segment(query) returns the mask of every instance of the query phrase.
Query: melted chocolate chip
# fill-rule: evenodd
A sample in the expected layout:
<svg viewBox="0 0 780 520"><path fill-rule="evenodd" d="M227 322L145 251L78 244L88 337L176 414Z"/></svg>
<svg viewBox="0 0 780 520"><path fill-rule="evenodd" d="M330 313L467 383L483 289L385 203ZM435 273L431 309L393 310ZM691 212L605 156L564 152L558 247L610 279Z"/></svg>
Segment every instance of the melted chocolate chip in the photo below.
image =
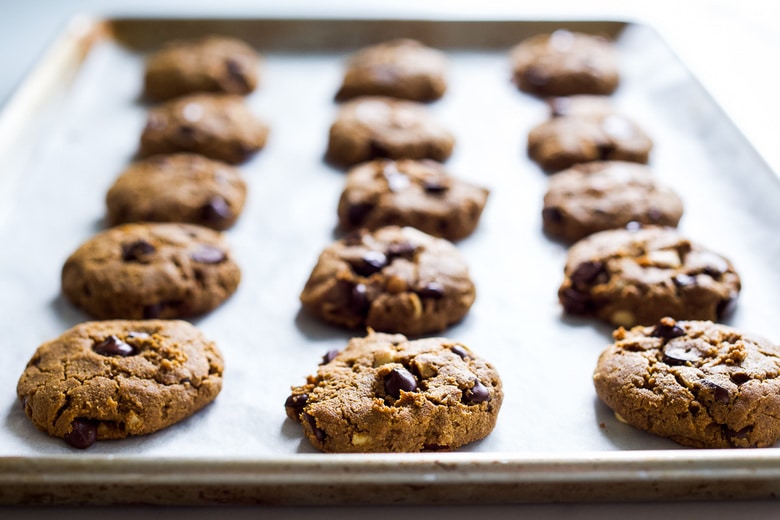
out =
<svg viewBox="0 0 780 520"><path fill-rule="evenodd" d="M598 155L599 160L609 160L613 155L615 151L615 146L611 143L602 143L597 145Z"/></svg>
<svg viewBox="0 0 780 520"><path fill-rule="evenodd" d="M596 282L601 275L606 275L605 266L603 262L597 261L586 261L579 264L570 276L571 281L573 286L579 288L585 288Z"/></svg>
<svg viewBox="0 0 780 520"><path fill-rule="evenodd" d="M747 426L743 428L738 431L734 431L734 430L724 426L725 434L729 441L733 443L733 440L738 439L743 439L747 438L752 431L754 426Z"/></svg>
<svg viewBox="0 0 780 520"><path fill-rule="evenodd" d="M201 221L214 224L229 220L232 216L232 212L230 207L224 198L219 196L214 196L207 201L200 209L200 217Z"/></svg>
<svg viewBox="0 0 780 520"><path fill-rule="evenodd" d="M95 443L97 439L97 422L89 420L77 418L71 424L72 430L64 436L64 440L70 445L79 449L86 449Z"/></svg>
<svg viewBox="0 0 780 520"><path fill-rule="evenodd" d="M491 400L490 399L490 394L488 388L483 385L478 379L475 379L473 387L466 390L463 394L463 399L466 404L477 404Z"/></svg>
<svg viewBox="0 0 780 520"><path fill-rule="evenodd" d="M673 366L679 366L698 361L702 358L695 344L686 339L680 340L673 339L666 344L663 348L663 355L662 359L664 363Z"/></svg>
<svg viewBox="0 0 780 520"><path fill-rule="evenodd" d="M543 220L547 222L560 223L563 219L563 215L558 207L545 207L542 211L542 216Z"/></svg>
<svg viewBox="0 0 780 520"><path fill-rule="evenodd" d="M749 375L745 373L739 372L741 373L736 373L731 376L731 381L734 382L737 386L747 383L751 379Z"/></svg>
<svg viewBox="0 0 780 520"><path fill-rule="evenodd" d="M367 314L370 307L370 303L368 299L368 289L365 284L359 283L361 284L352 285L349 295L348 306L350 311L355 315L364 316Z"/></svg>
<svg viewBox="0 0 780 520"><path fill-rule="evenodd" d="M314 433L315 437L318 441L323 442L326 437L326 433L316 425L316 419L309 414L304 414L304 418Z"/></svg>
<svg viewBox="0 0 780 520"><path fill-rule="evenodd" d="M127 262L135 261L140 262L147 256L155 252L156 250L154 246L145 240L142 239L128 244L122 244L121 248L122 250L122 259Z"/></svg>
<svg viewBox="0 0 780 520"><path fill-rule="evenodd" d="M441 283L437 282L429 282L419 289L415 292L422 298L437 299L441 299L445 294L445 288Z"/></svg>
<svg viewBox="0 0 780 520"><path fill-rule="evenodd" d="M328 351L323 355L322 362L319 364L323 365L331 362L340 352L340 351L336 349L333 349Z"/></svg>
<svg viewBox="0 0 780 520"><path fill-rule="evenodd" d="M651 336L663 338L668 340L685 335L685 331L681 327L677 326L674 320L663 319L662 321L657 324L651 333Z"/></svg>
<svg viewBox="0 0 780 520"><path fill-rule="evenodd" d="M93 351L101 355L108 356L114 356L125 357L133 355L136 353L135 348L121 340L116 335L110 335L104 340L92 346Z"/></svg>
<svg viewBox="0 0 780 520"><path fill-rule="evenodd" d="M368 203L358 203L349 206L347 210L347 220L351 226L358 226L362 225L366 218L374 208L374 204Z"/></svg>
<svg viewBox="0 0 780 520"><path fill-rule="evenodd" d="M390 153L384 143L381 143L373 139L369 139L369 152L371 157L384 158L389 157Z"/></svg>
<svg viewBox="0 0 780 520"><path fill-rule="evenodd" d="M725 388L709 380L703 380L703 384L709 388L713 390L714 396L714 400L722 404L728 404L730 401L730 395L729 391Z"/></svg>
<svg viewBox="0 0 780 520"><path fill-rule="evenodd" d="M385 376L384 385L385 392L392 397L399 398L401 391L412 392L417 388L417 382L414 376L407 370L403 368L394 368Z"/></svg>
<svg viewBox="0 0 780 520"><path fill-rule="evenodd" d="M225 260L226 256L225 252L218 248L210 245L201 244L192 252L190 256L193 261L204 264L216 264Z"/></svg>
<svg viewBox="0 0 780 520"><path fill-rule="evenodd" d="M358 275L367 277L382 270L388 263L386 255L384 253L377 251L368 251L357 261L351 263L351 267Z"/></svg>
<svg viewBox="0 0 780 520"><path fill-rule="evenodd" d="M414 255L417 249L417 246L409 242L394 242L387 246L387 249L385 253L390 261L395 258L402 258L411 259Z"/></svg>
<svg viewBox="0 0 780 520"><path fill-rule="evenodd" d="M459 345L454 345L450 347L450 350L461 358L465 360L465 359L469 359L471 357L467 351L466 350L466 349Z"/></svg>
<svg viewBox="0 0 780 520"><path fill-rule="evenodd" d="M579 291L572 287L568 287L560 294L560 299L565 311L571 314L587 314L594 310L595 304L587 293Z"/></svg>
<svg viewBox="0 0 780 520"><path fill-rule="evenodd" d="M438 195L443 193L449 189L449 186L445 179L428 178L423 181L423 187L426 193L434 194Z"/></svg>
<svg viewBox="0 0 780 520"><path fill-rule="evenodd" d="M308 399L308 394L297 394L291 395L286 399L284 407L294 411L296 416L300 414L303 410L307 403Z"/></svg>

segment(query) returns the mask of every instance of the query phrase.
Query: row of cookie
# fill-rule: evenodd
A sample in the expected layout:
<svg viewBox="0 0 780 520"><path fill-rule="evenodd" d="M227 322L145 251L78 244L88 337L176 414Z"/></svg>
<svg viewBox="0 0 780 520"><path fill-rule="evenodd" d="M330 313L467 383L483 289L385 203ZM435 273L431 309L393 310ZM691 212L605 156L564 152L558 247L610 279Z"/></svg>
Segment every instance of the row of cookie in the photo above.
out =
<svg viewBox="0 0 780 520"><path fill-rule="evenodd" d="M619 421L688 446L710 448L772 446L780 437L780 385L776 376L780 360L780 348L768 341L710 321L722 319L734 305L742 283L729 260L685 239L674 229L682 214L682 202L673 191L656 183L646 164L652 142L636 124L613 111L605 97L570 95L588 93L609 94L614 87L594 88L600 76L602 87L618 83L614 65L601 70L593 64L607 64L611 50L603 39L561 32L535 37L525 51L518 53L526 67L518 82L536 95L569 95L551 100L551 119L531 130L528 140L528 155L547 171L553 173L541 212L546 233L575 245L570 248L558 296L567 314L593 316L621 327L613 333L615 342L601 353L592 377L598 397L614 411ZM628 331L622 327L641 323ZM590 88L579 88L590 81ZM551 85L564 88L540 88Z"/></svg>

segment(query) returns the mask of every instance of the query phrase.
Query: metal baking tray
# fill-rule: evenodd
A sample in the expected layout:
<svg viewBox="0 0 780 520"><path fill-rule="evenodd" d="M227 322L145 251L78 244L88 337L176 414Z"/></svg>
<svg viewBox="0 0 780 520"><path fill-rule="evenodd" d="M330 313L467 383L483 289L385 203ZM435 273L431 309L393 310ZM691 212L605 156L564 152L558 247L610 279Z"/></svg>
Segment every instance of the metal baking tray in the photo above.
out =
<svg viewBox="0 0 780 520"><path fill-rule="evenodd" d="M547 178L524 154L528 130L547 116L543 102L519 92L510 82L508 48L532 34L565 28L615 37L624 80L614 97L617 106L639 122L656 141L650 164L660 180L677 188L687 208L680 229L694 240L729 256L743 276L744 290L730 324L777 340L780 276L774 260L779 257L780 189L777 178L655 31L639 23L615 21L308 19L143 19L79 17L66 27L0 115L0 333L0 503L266 503L271 504L384 503L471 503L773 497L780 491L780 452L775 448L756 450L690 450L622 424L596 398L590 378L598 355L611 339L609 326L563 316L556 298L567 249L542 235L540 214ZM453 174L487 186L492 192L477 233L457 244L470 265L479 295L467 319L443 334L462 341L495 365L503 378L506 396L496 428L488 438L452 453L345 455L316 453L282 409L290 388L314 370L325 351L344 346L351 332L321 324L299 311L298 295L321 249L335 238L337 199L343 185L343 172L323 162L329 126L338 107L333 100L347 56L364 45L404 35L445 50L451 61L448 94L429 109L457 135L456 151L448 163ZM148 107L140 97L144 54L170 39L208 33L230 34L246 39L264 54L262 86L246 102L273 127L266 149L241 168L250 187L246 211L227 237L244 272L240 289L223 307L193 322L220 345L226 360L224 390L214 403L193 417L154 435L97 444L81 452L34 429L15 397L16 381L37 346L88 317L68 304L60 294L59 273L64 260L80 243L104 227L104 194L117 175L133 159Z"/></svg>

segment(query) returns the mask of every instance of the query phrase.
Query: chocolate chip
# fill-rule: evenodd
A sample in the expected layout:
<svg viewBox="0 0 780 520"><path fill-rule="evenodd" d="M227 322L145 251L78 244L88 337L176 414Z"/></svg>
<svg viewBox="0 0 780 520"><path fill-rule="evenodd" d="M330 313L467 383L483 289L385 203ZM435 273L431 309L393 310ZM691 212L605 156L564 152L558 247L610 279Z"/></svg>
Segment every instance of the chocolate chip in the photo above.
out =
<svg viewBox="0 0 780 520"><path fill-rule="evenodd" d="M127 262L134 261L142 261L146 256L151 254L156 251L155 247L147 241L141 239L128 244L122 244L122 259Z"/></svg>
<svg viewBox="0 0 780 520"><path fill-rule="evenodd" d="M736 307L737 301L737 297L733 295L732 296L719 302L717 306L716 311L719 320L720 319L727 317L733 313Z"/></svg>
<svg viewBox="0 0 780 520"><path fill-rule="evenodd" d="M709 380L704 379L702 382L704 385L713 390L714 394L714 400L722 404L728 404L730 401L730 395L729 391L725 388Z"/></svg>
<svg viewBox="0 0 780 520"><path fill-rule="evenodd" d="M738 386L747 383L751 379L749 375L745 373L739 372L741 373L736 373L731 376L731 381L738 385Z"/></svg>
<svg viewBox="0 0 780 520"><path fill-rule="evenodd" d="M696 285L696 281L695 277L685 274L681 273L676 275L673 279L674 284L678 287L685 287L689 286Z"/></svg>
<svg viewBox="0 0 780 520"><path fill-rule="evenodd" d="M358 226L362 225L368 215L375 208L374 204L368 203L358 203L349 206L347 210L347 220L351 226Z"/></svg>
<svg viewBox="0 0 780 520"><path fill-rule="evenodd" d="M664 363L673 366L679 366L688 364L690 362L695 362L700 360L701 356L699 351L696 347L694 343L687 339L678 340L674 339L667 343L663 348L663 355L662 359Z"/></svg>
<svg viewBox="0 0 780 520"><path fill-rule="evenodd" d="M677 326L675 320L664 318L657 324L651 333L651 336L663 338L668 340L685 335L685 331L681 327Z"/></svg>
<svg viewBox="0 0 780 520"><path fill-rule="evenodd" d="M333 349L328 351L323 355L322 362L319 364L323 365L329 363L338 355L340 351L336 349Z"/></svg>
<svg viewBox="0 0 780 520"><path fill-rule="evenodd" d="M390 153L384 143L381 143L373 139L369 139L369 152L371 157L385 158L390 156Z"/></svg>
<svg viewBox="0 0 780 520"><path fill-rule="evenodd" d="M97 439L97 422L85 419L77 418L71 424L71 431L64 436L64 440L73 447L80 449L86 449L95 443Z"/></svg>
<svg viewBox="0 0 780 520"><path fill-rule="evenodd" d="M731 442L735 439L743 439L747 438L752 431L754 426L747 426L737 431L734 430L725 426L724 426L726 438Z"/></svg>
<svg viewBox="0 0 780 520"><path fill-rule="evenodd" d="M177 129L178 139L180 143L187 146L191 146L195 141L195 135L196 131L195 128L189 125L180 125Z"/></svg>
<svg viewBox="0 0 780 520"><path fill-rule="evenodd" d="M365 316L369 310L370 304L368 297L368 287L364 284L360 283L358 284L352 285L349 295L348 306L350 311L354 314L360 316Z"/></svg>
<svg viewBox="0 0 780 520"><path fill-rule="evenodd" d="M613 155L615 151L615 146L611 143L601 143L596 146L598 153L598 158L601 160L609 160Z"/></svg>
<svg viewBox="0 0 780 520"><path fill-rule="evenodd" d="M359 260L349 263L354 271L361 276L367 277L382 270L387 264L387 258L384 253L377 251L367 251Z"/></svg>
<svg viewBox="0 0 780 520"><path fill-rule="evenodd" d="M605 266L603 262L599 261L586 261L579 264L570 276L571 281L573 286L579 288L586 288L595 282L602 275L606 275Z"/></svg>
<svg viewBox="0 0 780 520"><path fill-rule="evenodd" d="M433 281L435 282L429 282L415 292L422 298L437 299L441 299L445 294L445 288L441 283Z"/></svg>
<svg viewBox="0 0 780 520"><path fill-rule="evenodd" d="M163 306L160 302L155 304L148 305L143 308L143 319L154 319L158 318L161 314Z"/></svg>
<svg viewBox="0 0 780 520"><path fill-rule="evenodd" d="M284 407L293 411L295 416L300 415L307 403L308 399L308 394L295 394L291 395L286 399Z"/></svg>
<svg viewBox="0 0 780 520"><path fill-rule="evenodd" d="M417 246L409 242L392 242L387 248L385 253L389 260L400 257L410 259L413 257L417 249Z"/></svg>
<svg viewBox="0 0 780 520"><path fill-rule="evenodd" d="M542 211L542 217L545 222L560 223L563 219L563 215L559 208L555 207L545 207Z"/></svg>
<svg viewBox="0 0 780 520"><path fill-rule="evenodd" d="M133 355L136 353L135 348L121 340L116 335L110 335L104 340L92 346L93 351L101 355L108 356L116 356L125 357Z"/></svg>
<svg viewBox="0 0 780 520"><path fill-rule="evenodd" d="M490 399L490 394L488 388L483 385L478 379L475 379L473 387L466 390L463 394L464 402L467 404L477 404L491 400Z"/></svg>
<svg viewBox="0 0 780 520"><path fill-rule="evenodd" d="M385 376L384 385L385 393L399 399L401 391L412 392L417 388L417 382L414 376L407 370L403 368L394 368Z"/></svg>
<svg viewBox="0 0 780 520"><path fill-rule="evenodd" d="M587 293L579 291L572 287L570 287L561 292L560 299L565 311L571 314L587 314L594 310L595 304Z"/></svg>
<svg viewBox="0 0 780 520"><path fill-rule="evenodd" d="M426 193L435 194L441 194L448 190L449 186L445 179L438 178L428 178L423 181L423 187Z"/></svg>
<svg viewBox="0 0 780 520"><path fill-rule="evenodd" d="M312 415L308 414L304 414L304 417L308 425L309 425L318 441L322 442L326 439L326 434L324 430L320 429L316 424L316 419Z"/></svg>
<svg viewBox="0 0 780 520"><path fill-rule="evenodd" d="M232 212L230 207L224 198L219 196L214 196L207 201L200 209L200 217L201 221L214 224L229 220L232 216Z"/></svg>
<svg viewBox="0 0 780 520"><path fill-rule="evenodd" d="M191 259L196 262L206 264L216 264L226 260L226 255L224 251L217 247L201 244L190 255Z"/></svg>
<svg viewBox="0 0 780 520"><path fill-rule="evenodd" d="M454 345L450 347L450 350L461 358L465 360L465 359L469 359L471 357L467 351L466 349L459 345Z"/></svg>

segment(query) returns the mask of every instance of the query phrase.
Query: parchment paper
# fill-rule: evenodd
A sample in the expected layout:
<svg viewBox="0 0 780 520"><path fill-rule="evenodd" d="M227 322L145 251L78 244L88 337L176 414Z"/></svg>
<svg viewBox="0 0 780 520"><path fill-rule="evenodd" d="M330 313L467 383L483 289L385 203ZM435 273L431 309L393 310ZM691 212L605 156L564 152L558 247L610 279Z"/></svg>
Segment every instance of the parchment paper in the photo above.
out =
<svg viewBox="0 0 780 520"><path fill-rule="evenodd" d="M248 204L237 225L226 233L244 274L238 292L219 309L193 322L221 347L226 363L223 391L212 405L177 425L152 435L118 441L98 442L85 453L37 431L25 416L15 393L17 380L38 345L89 317L69 304L60 294L59 272L65 259L82 242L104 228L104 193L133 158L148 108L140 99L143 57L108 40L97 45L85 63L65 102L40 134L32 162L24 168L0 236L0 456L32 457L50 455L273 459L313 452L298 426L285 418L283 403L291 388L315 370L324 351L344 346L351 332L320 323L299 311L298 296L321 249L335 239L336 207L345 174L323 163L329 126L337 109L333 101L347 53L270 53L264 57L261 88L246 99L254 111L273 128L266 149L240 168L249 184ZM442 334L462 341L496 366L504 381L506 398L493 434L461 451L573 454L592 451L678 449L678 445L623 425L596 399L590 378L598 356L610 340L611 327L591 321L564 317L556 300L567 249L542 235L540 212L548 178L525 155L528 130L547 116L544 104L511 86L507 50L446 50L451 62L448 93L429 108L457 134L457 145L448 165L454 175L488 186L492 192L477 233L457 244L470 265L479 296L466 320ZM631 24L618 40L624 80L615 97L616 105L639 122L656 141L650 164L660 180L674 187L685 201L685 214L679 228L692 239L729 257L742 275L744 287L737 310L728 324L780 341L780 276L777 271L780 188L777 179L653 31Z"/></svg>

